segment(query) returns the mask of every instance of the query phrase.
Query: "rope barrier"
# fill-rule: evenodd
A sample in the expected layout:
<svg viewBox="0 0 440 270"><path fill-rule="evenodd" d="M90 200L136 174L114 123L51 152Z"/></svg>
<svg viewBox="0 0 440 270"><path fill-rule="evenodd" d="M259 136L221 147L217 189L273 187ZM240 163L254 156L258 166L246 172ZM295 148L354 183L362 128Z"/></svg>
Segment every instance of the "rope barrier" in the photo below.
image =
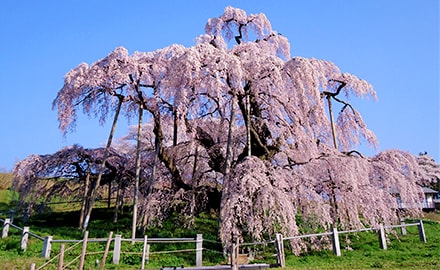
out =
<svg viewBox="0 0 440 270"><path fill-rule="evenodd" d="M38 270L42 269L57 258L58 258L59 255L58 255L56 256L55 256L51 259L49 260L38 268L36 269Z"/></svg>
<svg viewBox="0 0 440 270"><path fill-rule="evenodd" d="M219 251L205 248L203 248L204 251L215 252L213 253L223 254L223 251Z"/></svg>
<svg viewBox="0 0 440 270"><path fill-rule="evenodd" d="M327 232L325 233L312 234L306 235L302 235L286 237L283 237L283 240L300 239L302 238L313 237L326 236L334 234L331 232Z"/></svg>
<svg viewBox="0 0 440 270"><path fill-rule="evenodd" d="M215 240L203 239L203 242L205 242L217 244L222 244L222 243Z"/></svg>
<svg viewBox="0 0 440 270"><path fill-rule="evenodd" d="M265 245L271 243L275 243L275 240L267 240L269 241L264 241L260 242L244 243L240 244L240 246L245 246L260 245Z"/></svg>
<svg viewBox="0 0 440 270"><path fill-rule="evenodd" d="M197 243L198 241L194 238L148 238L148 243ZM138 238L134 239L135 242L142 242L145 240L142 238ZM121 241L132 241L134 240L131 238L122 238Z"/></svg>
<svg viewBox="0 0 440 270"><path fill-rule="evenodd" d="M63 266L63 268L66 268L81 257L81 254L79 255L70 261L70 262Z"/></svg>
<svg viewBox="0 0 440 270"><path fill-rule="evenodd" d="M365 228L363 229L349 230L343 231L339 231L337 232L341 234L346 233L354 233L368 231L372 231L377 230L379 229L371 228Z"/></svg>
<svg viewBox="0 0 440 270"><path fill-rule="evenodd" d="M183 250L179 250L167 251L162 251L150 252L150 256L152 254L164 254L173 253L188 252L201 251L204 249L187 249Z"/></svg>
<svg viewBox="0 0 440 270"><path fill-rule="evenodd" d="M104 251L98 251L94 252L87 252L86 255L91 255L104 254Z"/></svg>
<svg viewBox="0 0 440 270"><path fill-rule="evenodd" d="M31 232L28 232L29 235L42 241L44 241L44 237L39 236Z"/></svg>

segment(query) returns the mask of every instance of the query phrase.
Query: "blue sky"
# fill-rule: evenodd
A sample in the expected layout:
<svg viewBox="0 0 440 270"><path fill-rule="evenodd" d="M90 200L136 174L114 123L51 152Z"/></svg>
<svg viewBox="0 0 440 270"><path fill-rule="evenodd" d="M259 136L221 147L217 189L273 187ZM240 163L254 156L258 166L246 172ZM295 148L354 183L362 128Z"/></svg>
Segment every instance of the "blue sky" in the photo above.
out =
<svg viewBox="0 0 440 270"><path fill-rule="evenodd" d="M15 162L31 154L51 154L66 145L78 143L86 147L98 147L106 141L109 125L100 127L97 120L80 117L76 132L68 134L64 139L58 128L57 113L51 109L51 104L62 84L65 73L82 62L91 63L104 57L118 46L125 46L130 51L152 51L175 43L192 46L197 36L203 33L207 19L221 15L225 7L229 5L243 9L248 13L265 13L271 22L273 29L287 37L291 44L291 55L326 59L334 62L344 72L349 72L368 81L375 87L379 100L362 100L355 103L367 124L376 134L379 140L379 151L390 149L401 149L416 154L426 150L436 161L440 161L439 112L439 0L375 0L363 1L341 0L327 1L323 0L301 1L285 0L275 1L251 0L245 1L183 1L121 1L103 0L23 1L3 0L0 11L0 128L0 171L10 171ZM116 136L122 136L127 130L127 123L120 122ZM360 149L369 155L375 152Z"/></svg>

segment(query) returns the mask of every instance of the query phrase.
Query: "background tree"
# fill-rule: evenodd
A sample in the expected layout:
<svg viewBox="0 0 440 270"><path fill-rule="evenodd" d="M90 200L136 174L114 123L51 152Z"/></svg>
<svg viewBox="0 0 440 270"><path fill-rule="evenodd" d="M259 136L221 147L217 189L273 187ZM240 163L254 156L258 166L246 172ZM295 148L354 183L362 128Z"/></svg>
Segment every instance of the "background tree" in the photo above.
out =
<svg viewBox="0 0 440 270"><path fill-rule="evenodd" d="M110 188L112 181L118 186L127 187L134 175L129 166L130 162L127 156L117 153L114 149L110 149L105 162L105 168L102 173L100 182L97 181L105 151L103 148L93 149L86 149L78 145L74 145L62 149L53 154L43 155L31 155L19 162L14 167L13 174L15 178L13 183L13 187L19 194L19 202L34 205L40 202L50 202L52 198L63 198L67 200L73 200L78 199L82 200L79 222L79 226L82 226L85 216L87 208L91 202L91 190L97 190L102 186L108 184ZM109 189L108 196L113 192ZM101 194L105 193L101 188Z"/></svg>
<svg viewBox="0 0 440 270"><path fill-rule="evenodd" d="M417 161L420 167L422 175L421 180L419 184L423 186L430 187L436 190L440 190L440 164L436 163L434 159L426 152L421 152L417 157Z"/></svg>
<svg viewBox="0 0 440 270"><path fill-rule="evenodd" d="M114 117L99 172L96 187L100 185L101 180L109 150L112 142L116 126L123 103L126 97L127 84L128 78L125 76L127 71L132 67L129 62L128 53L124 48L119 47L105 58L96 62L89 67L86 63L82 63L77 67L66 74L63 88L58 92L57 96L53 102L53 108L58 108L58 118L60 123L59 127L64 133L76 125L77 109L81 104L84 113L88 115L93 114L98 117L101 124L104 123L109 113L114 110ZM87 206L85 219L83 225L84 231L87 228L96 195L96 188L91 189L90 202ZM129 113L132 111L129 106L126 112Z"/></svg>

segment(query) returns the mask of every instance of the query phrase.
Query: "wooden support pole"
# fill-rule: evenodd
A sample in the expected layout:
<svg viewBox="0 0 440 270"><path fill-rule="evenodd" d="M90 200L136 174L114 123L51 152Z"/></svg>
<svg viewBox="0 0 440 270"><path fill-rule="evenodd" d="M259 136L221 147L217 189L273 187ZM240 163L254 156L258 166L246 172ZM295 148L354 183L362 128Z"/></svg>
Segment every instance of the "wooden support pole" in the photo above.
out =
<svg viewBox="0 0 440 270"><path fill-rule="evenodd" d="M22 250L25 251L26 251L27 247L28 240L29 234L29 227L24 227L22 233L21 241L21 245L20 245Z"/></svg>
<svg viewBox="0 0 440 270"><path fill-rule="evenodd" d="M63 270L64 258L64 254L65 246L66 245L62 244L60 246L60 252L58 262L58 266L57 270Z"/></svg>
<svg viewBox="0 0 440 270"><path fill-rule="evenodd" d="M282 234L278 234L280 233L276 234L275 245L276 250L277 254L277 261L278 265L282 268L285 268L286 264L285 265L285 260L284 247L283 238Z"/></svg>
<svg viewBox="0 0 440 270"><path fill-rule="evenodd" d="M337 229L338 228L333 228L332 241L332 245L333 251L336 256L341 256L340 242L339 239L339 233Z"/></svg>
<svg viewBox="0 0 440 270"><path fill-rule="evenodd" d="M103 270L105 266L107 255L108 257L108 254L111 242L112 241L113 231L110 231L108 239L106 245L103 257L101 261L100 268L100 270Z"/></svg>
<svg viewBox="0 0 440 270"><path fill-rule="evenodd" d="M197 267L201 267L203 264L203 259L202 255L203 249L203 235L201 234L197 234L196 239L196 265Z"/></svg>
<svg viewBox="0 0 440 270"><path fill-rule="evenodd" d="M424 229L423 222L424 221L420 220L418 226L419 233L419 237L422 242L427 243L426 235Z"/></svg>
<svg viewBox="0 0 440 270"><path fill-rule="evenodd" d="M147 242L148 238L146 234L144 237L143 246L142 259L141 266L141 270L144 270L145 268L145 263L147 259L147 254L148 240Z"/></svg>
<svg viewBox="0 0 440 270"><path fill-rule="evenodd" d="M9 218L6 218L4 221L2 232L2 238L6 238L8 236L9 228L11 221Z"/></svg>
<svg viewBox="0 0 440 270"><path fill-rule="evenodd" d="M336 128L335 126L333 112L331 100L331 96L329 95L327 95L327 100L329 109L329 113L331 125L332 134L334 147L336 149L338 149L338 143L337 139Z"/></svg>
<svg viewBox="0 0 440 270"><path fill-rule="evenodd" d="M238 239L235 241L237 242L232 244L231 261L231 270L237 270L239 269L238 264L239 245L239 241Z"/></svg>
<svg viewBox="0 0 440 270"><path fill-rule="evenodd" d="M48 236L46 237L45 237L43 246L42 257L46 258L44 259L48 259L50 258L51 248L52 243L51 243L53 238L52 236Z"/></svg>
<svg viewBox="0 0 440 270"><path fill-rule="evenodd" d="M113 264L119 264L120 259L120 255L121 245L122 235L116 235L115 238L114 248L113 257Z"/></svg>
<svg viewBox="0 0 440 270"><path fill-rule="evenodd" d="M383 224L380 224L380 226L378 232L379 241L380 247L381 249L385 250L387 249L387 245L385 231Z"/></svg>
<svg viewBox="0 0 440 270"><path fill-rule="evenodd" d="M403 218L400 222L401 226L402 224L401 229L401 234L403 235L407 235L407 232L405 224L405 220Z"/></svg>
<svg viewBox="0 0 440 270"><path fill-rule="evenodd" d="M86 253L88 237L88 231L85 231L82 245L82 249L81 253L79 266L78 268L79 270L83 270L84 266L84 264Z"/></svg>

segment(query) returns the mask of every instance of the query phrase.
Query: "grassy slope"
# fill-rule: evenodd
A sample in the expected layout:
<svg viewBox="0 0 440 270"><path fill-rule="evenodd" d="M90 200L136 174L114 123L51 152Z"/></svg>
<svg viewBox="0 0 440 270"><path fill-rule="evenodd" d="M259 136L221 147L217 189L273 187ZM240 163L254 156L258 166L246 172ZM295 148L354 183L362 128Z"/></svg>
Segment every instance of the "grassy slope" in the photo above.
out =
<svg viewBox="0 0 440 270"><path fill-rule="evenodd" d="M416 226L408 227L408 233L405 237L398 233L396 238L395 236L388 234L389 239L387 251L380 249L377 234L366 232L351 236L352 240L348 251L345 246L341 257L335 257L331 251L325 251L317 252L298 257L294 256L288 256L286 260L289 268L294 269L372 269L376 268L389 269L438 269L440 266L439 255L440 257L440 223L433 221L425 221L424 226L428 243L421 242L418 235L418 231Z"/></svg>
<svg viewBox="0 0 440 270"><path fill-rule="evenodd" d="M376 234L366 232L350 235L351 243L349 247L343 244L341 257L334 256L331 251L312 252L298 257L287 254L286 260L288 269L372 269L376 268L389 269L438 269L440 265L439 259L440 253L440 214L429 214L424 223L428 243L423 243L419 240L417 227L408 227L408 235L404 236L397 234L398 238L389 234L390 241L387 250L380 250ZM53 235L55 239L82 239L82 234L77 225L78 211L66 211L65 205L51 213L31 218L30 222L31 232L42 236ZM11 228L9 237L5 239L0 239L0 265L2 269L29 269L30 263L36 263L38 267L43 264L45 260L41 258L42 242L31 237L26 253L20 250L20 232ZM179 223L178 216L174 217L164 228L151 229L146 233L151 237L194 237L196 233L204 233L204 238L215 240L216 236L217 222L215 216L205 215L195 220L196 228L192 229L172 226ZM90 225L90 238L108 237L109 230L128 238L130 234L131 220L128 210L115 225L111 220L113 215L112 210L101 208L93 211L94 220ZM162 265L189 265L185 260L191 260L195 257L191 254L183 257L170 257L166 259L160 257L152 258L149 266L157 269ZM120 266L111 265L111 254L106 269L138 269L140 264L139 255L124 255ZM12 196L8 190L0 190L0 212L4 212L9 209L9 202ZM209 259L211 263L221 263L222 258L217 254L204 252L204 259ZM102 257L102 253L94 256L88 256L86 269L94 269L94 260ZM103 251L103 246L89 245L88 251ZM141 249L141 243L129 248L138 253ZM56 254L59 249L59 244L54 244L51 254ZM273 258L269 258L269 262L273 263ZM56 262L53 266L52 270L56 268ZM210 243L205 242L204 247ZM217 247L209 247L213 250ZM176 249L183 248L175 246Z"/></svg>

